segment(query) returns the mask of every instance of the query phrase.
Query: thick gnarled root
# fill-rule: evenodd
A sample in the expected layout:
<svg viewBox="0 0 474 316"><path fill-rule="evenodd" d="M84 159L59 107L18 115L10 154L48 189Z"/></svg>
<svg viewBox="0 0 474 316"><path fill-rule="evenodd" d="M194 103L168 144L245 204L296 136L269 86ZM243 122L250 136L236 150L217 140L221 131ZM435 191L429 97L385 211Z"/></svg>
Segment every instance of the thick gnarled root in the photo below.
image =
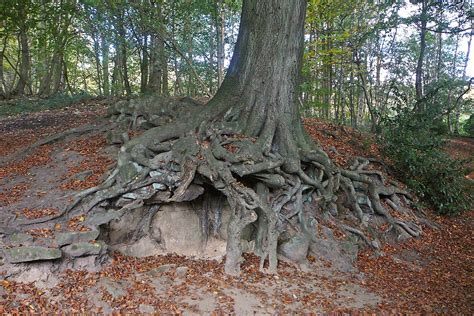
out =
<svg viewBox="0 0 474 316"><path fill-rule="evenodd" d="M255 245L254 251L261 259L260 269L272 273L277 273L278 249L284 236L298 236L304 246L300 259L304 261L308 245L317 236L316 227L324 221L358 237L366 244L376 249L380 246L374 235L370 239L365 232L375 216L382 217L399 235L416 237L421 234L421 229L416 223L417 218L407 207L411 198L409 194L386 180L381 172L368 169L371 161L357 156L348 169L342 169L334 165L324 151L317 147L301 149L297 155L300 163L294 164L295 157L282 157L278 151L269 150L267 139L243 136L227 126L210 122L201 122L193 126L168 122L165 126L151 128L122 146L119 156L117 168L103 185L80 194L74 206L81 205L86 212L99 204L120 211L137 205L153 207L170 202L192 201L201 196L208 187L212 187L226 197L232 211L228 231L225 272L232 275L239 275L243 249L241 241L243 229L251 224L254 228L253 238ZM201 222L203 233L207 237L210 227L219 227L219 216L209 216L209 212L202 211ZM288 159L292 160L292 166L299 166L295 172L288 172ZM165 115L154 117L157 122L161 122L164 116L175 117L165 111ZM345 212L344 220L338 219ZM144 225L149 225L150 220L146 220ZM268 138L267 132L262 137ZM268 268L264 269L267 261Z"/></svg>

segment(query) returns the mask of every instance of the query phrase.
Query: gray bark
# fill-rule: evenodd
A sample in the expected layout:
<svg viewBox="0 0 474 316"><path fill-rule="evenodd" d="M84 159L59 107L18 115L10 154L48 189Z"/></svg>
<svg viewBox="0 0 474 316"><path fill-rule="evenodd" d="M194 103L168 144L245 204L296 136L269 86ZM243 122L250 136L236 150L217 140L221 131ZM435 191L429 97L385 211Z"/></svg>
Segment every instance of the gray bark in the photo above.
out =
<svg viewBox="0 0 474 316"><path fill-rule="evenodd" d="M466 54L465 61L464 59L463 74L462 79L467 81L467 75L466 77L468 62L469 64L469 59L471 48L472 42L472 38L474 34L474 28L472 28L471 31L468 43L468 48ZM461 111L460 102L459 103L456 99L455 110L454 133L459 135L459 123Z"/></svg>
<svg viewBox="0 0 474 316"><path fill-rule="evenodd" d="M224 4L222 0L217 0L216 5L217 17L216 21L217 33L217 66L218 82L218 86L220 86L224 78L224 71L225 49L225 21Z"/></svg>
<svg viewBox="0 0 474 316"><path fill-rule="evenodd" d="M420 101L423 97L423 63L425 55L426 45L427 20L428 5L426 0L421 0L422 7L420 17L420 29L421 27L420 34L420 50L417 62L415 83L416 97L417 101ZM418 110L422 110L422 105L418 103Z"/></svg>
<svg viewBox="0 0 474 316"><path fill-rule="evenodd" d="M103 35L102 34L101 43L102 65L103 92L105 96L111 95L110 94L109 73L109 50L107 38Z"/></svg>
<svg viewBox="0 0 474 316"><path fill-rule="evenodd" d="M15 89L15 94L21 95L25 95L25 89L29 83L30 69L30 56L28 40L25 27L20 30L19 38L21 50L21 58L19 74L19 80Z"/></svg>

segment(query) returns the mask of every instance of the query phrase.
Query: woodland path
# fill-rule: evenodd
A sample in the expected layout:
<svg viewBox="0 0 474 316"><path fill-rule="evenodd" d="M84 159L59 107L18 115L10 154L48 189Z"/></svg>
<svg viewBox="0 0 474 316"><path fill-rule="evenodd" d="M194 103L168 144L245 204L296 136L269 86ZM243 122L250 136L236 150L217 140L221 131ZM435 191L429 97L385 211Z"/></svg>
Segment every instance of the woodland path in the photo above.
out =
<svg viewBox="0 0 474 316"><path fill-rule="evenodd" d="M57 311L64 312L100 312L209 314L214 313L259 314L325 312L345 311L350 312L390 311L395 312L424 312L458 314L474 314L474 283L472 266L474 255L474 210L462 217L448 218L433 218L439 225L439 229L424 228L423 238L411 240L395 247L385 246L381 255L376 256L371 251L359 253L356 263L357 271L342 272L331 266L331 262L312 261L311 272L303 272L281 262L278 277L259 273L257 258L249 257L242 266L242 276L238 279L224 274L222 261L197 260L173 255L142 258L132 258L113 253L109 262L88 272L84 270L65 270L53 275L41 275L41 263L37 264L38 269L21 283L5 280L6 274L0 275L0 313L16 311L34 313ZM0 165L0 226L4 226L10 217L39 218L53 214L68 203L70 194L100 183L103 176L114 163L117 149L106 145L104 133L93 132L82 136L72 136L52 144L39 147L21 159ZM0 118L0 158L18 151L49 135L74 127L101 121L107 105L86 102L60 110L40 112L9 118ZM351 155L379 156L378 151L369 136L309 118L304 125L313 138L318 141L338 164L344 165ZM29 232L35 238L48 237L57 227L39 226ZM474 146L457 146L454 140L448 145L474 156ZM68 223L68 230L80 229L83 219L79 218Z"/></svg>

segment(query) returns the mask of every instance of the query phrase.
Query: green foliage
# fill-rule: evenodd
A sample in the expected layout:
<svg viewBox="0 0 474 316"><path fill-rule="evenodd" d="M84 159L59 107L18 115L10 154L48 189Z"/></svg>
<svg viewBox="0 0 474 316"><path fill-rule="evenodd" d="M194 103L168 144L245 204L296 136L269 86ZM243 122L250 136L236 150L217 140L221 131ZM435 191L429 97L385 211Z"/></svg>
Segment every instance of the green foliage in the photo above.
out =
<svg viewBox="0 0 474 316"><path fill-rule="evenodd" d="M17 99L6 102L0 103L0 117L22 114L30 112L34 112L46 110L51 110L63 108L83 100L90 99L91 97L90 95L83 93L73 95L61 94L57 94L49 98L45 99Z"/></svg>
<svg viewBox="0 0 474 316"><path fill-rule="evenodd" d="M471 114L469 118L465 121L463 125L463 129L464 133L471 137L474 137L474 114Z"/></svg>
<svg viewBox="0 0 474 316"><path fill-rule="evenodd" d="M432 110L424 113L414 114L411 109L404 109L398 108L398 115L384 121L383 142L384 153L392 162L395 169L402 177L403 181L425 201L432 205L438 213L449 215L458 213L469 209L473 202L472 189L472 184L464 177L467 173L462 161L454 159L443 150L443 140L440 136L433 133L434 123Z"/></svg>

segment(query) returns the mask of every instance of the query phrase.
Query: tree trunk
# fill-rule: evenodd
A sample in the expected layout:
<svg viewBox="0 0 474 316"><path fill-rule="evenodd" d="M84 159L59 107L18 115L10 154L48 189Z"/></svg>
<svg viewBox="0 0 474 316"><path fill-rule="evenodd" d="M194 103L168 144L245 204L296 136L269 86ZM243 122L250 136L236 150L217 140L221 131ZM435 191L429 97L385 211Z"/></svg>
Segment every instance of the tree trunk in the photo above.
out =
<svg viewBox="0 0 474 316"><path fill-rule="evenodd" d="M283 156L288 157L287 169L295 171L300 165L296 162L297 154L297 144L289 139L300 126L300 119L297 109L297 92L299 83L303 49L303 35L306 0L283 1L279 0L245 1L242 11L240 30L233 57L222 85L211 102L216 104L228 99L227 103L236 105L229 115L237 115L244 134L251 136L265 135L268 139L264 142L269 146L273 144Z"/></svg>
<svg viewBox="0 0 474 316"><path fill-rule="evenodd" d="M52 71L53 75L52 77L53 79L52 93L53 95L57 93L62 89L63 80L63 73L64 75L63 67L66 65L63 65L63 53L64 52L60 51L55 55L55 59L53 59Z"/></svg>
<svg viewBox="0 0 474 316"><path fill-rule="evenodd" d="M420 101L423 97L424 92L423 91L423 63L425 56L426 44L427 18L427 12L428 6L426 0L421 0L422 7L420 17L420 48L415 75L416 75L415 81L416 99L418 102L417 106L419 111L423 110L423 106Z"/></svg>
<svg viewBox="0 0 474 316"><path fill-rule="evenodd" d="M142 93L146 92L148 83L148 70L149 66L148 59L148 36L145 34L142 39L143 43L141 50L141 58L140 69L141 69L140 92Z"/></svg>
<svg viewBox="0 0 474 316"><path fill-rule="evenodd" d="M101 77L101 73L100 52L100 46L99 39L97 35L98 34L93 34L93 39L94 55L96 70L96 80L98 87L98 95L103 94L103 89Z"/></svg>
<svg viewBox="0 0 474 316"><path fill-rule="evenodd" d="M162 9L162 1L158 1L155 8L156 10L156 17L158 24L157 28L152 35L150 66L150 71L148 83L148 91L158 95L162 95L164 82L163 83L164 73L164 50L165 44L163 36L162 28L164 28L164 21Z"/></svg>
<svg viewBox="0 0 474 316"><path fill-rule="evenodd" d="M474 28L471 28L471 31L468 42L468 46L465 58L464 60L463 71L462 79L466 81L467 79L466 72L467 74L467 68L469 61L470 54L471 50L472 40L474 33ZM459 123L461 111L460 102L458 102L459 99L456 100L455 109L454 130L455 135L459 135Z"/></svg>
<svg viewBox="0 0 474 316"><path fill-rule="evenodd" d="M216 21L217 33L217 66L218 82L218 86L220 86L224 78L224 71L225 49L225 21L224 8L224 4L222 0L217 0L216 5L217 17Z"/></svg>
<svg viewBox="0 0 474 316"><path fill-rule="evenodd" d="M4 65L3 61L4 57L4 52L6 48L6 37L5 40L4 39L2 49L0 52L0 97L5 98L7 98L7 95L4 74ZM0 22L0 26L2 26L2 22Z"/></svg>
<svg viewBox="0 0 474 316"><path fill-rule="evenodd" d="M160 61L162 69L162 85L161 89L162 95L167 96L169 95L169 90L168 83L169 85L168 78L168 55L166 50L164 46L161 52L160 57Z"/></svg>
<svg viewBox="0 0 474 316"><path fill-rule="evenodd" d="M184 26L185 40L184 40L186 47L185 56L189 61L186 68L187 70L187 75L186 94L189 96L193 96L195 93L192 69L193 71L193 38L191 26L191 19L190 15L185 17ZM190 1L187 2L190 3Z"/></svg>
<svg viewBox="0 0 474 316"><path fill-rule="evenodd" d="M23 27L20 31L19 37L21 50L21 58L19 74L19 80L15 89L14 88L15 94L21 95L25 95L25 89L29 83L30 67L30 54L29 50L28 39L25 27Z"/></svg>
<svg viewBox="0 0 474 316"><path fill-rule="evenodd" d="M101 45L102 63L102 67L103 89L103 93L106 97L110 95L109 72L109 51L108 42L104 34L101 37Z"/></svg>
<svg viewBox="0 0 474 316"><path fill-rule="evenodd" d="M150 79L149 77L148 87L149 91L154 93L161 96L162 76L162 65L160 59L161 51L164 47L164 44L161 38L157 35L153 35L152 42L151 64Z"/></svg>

